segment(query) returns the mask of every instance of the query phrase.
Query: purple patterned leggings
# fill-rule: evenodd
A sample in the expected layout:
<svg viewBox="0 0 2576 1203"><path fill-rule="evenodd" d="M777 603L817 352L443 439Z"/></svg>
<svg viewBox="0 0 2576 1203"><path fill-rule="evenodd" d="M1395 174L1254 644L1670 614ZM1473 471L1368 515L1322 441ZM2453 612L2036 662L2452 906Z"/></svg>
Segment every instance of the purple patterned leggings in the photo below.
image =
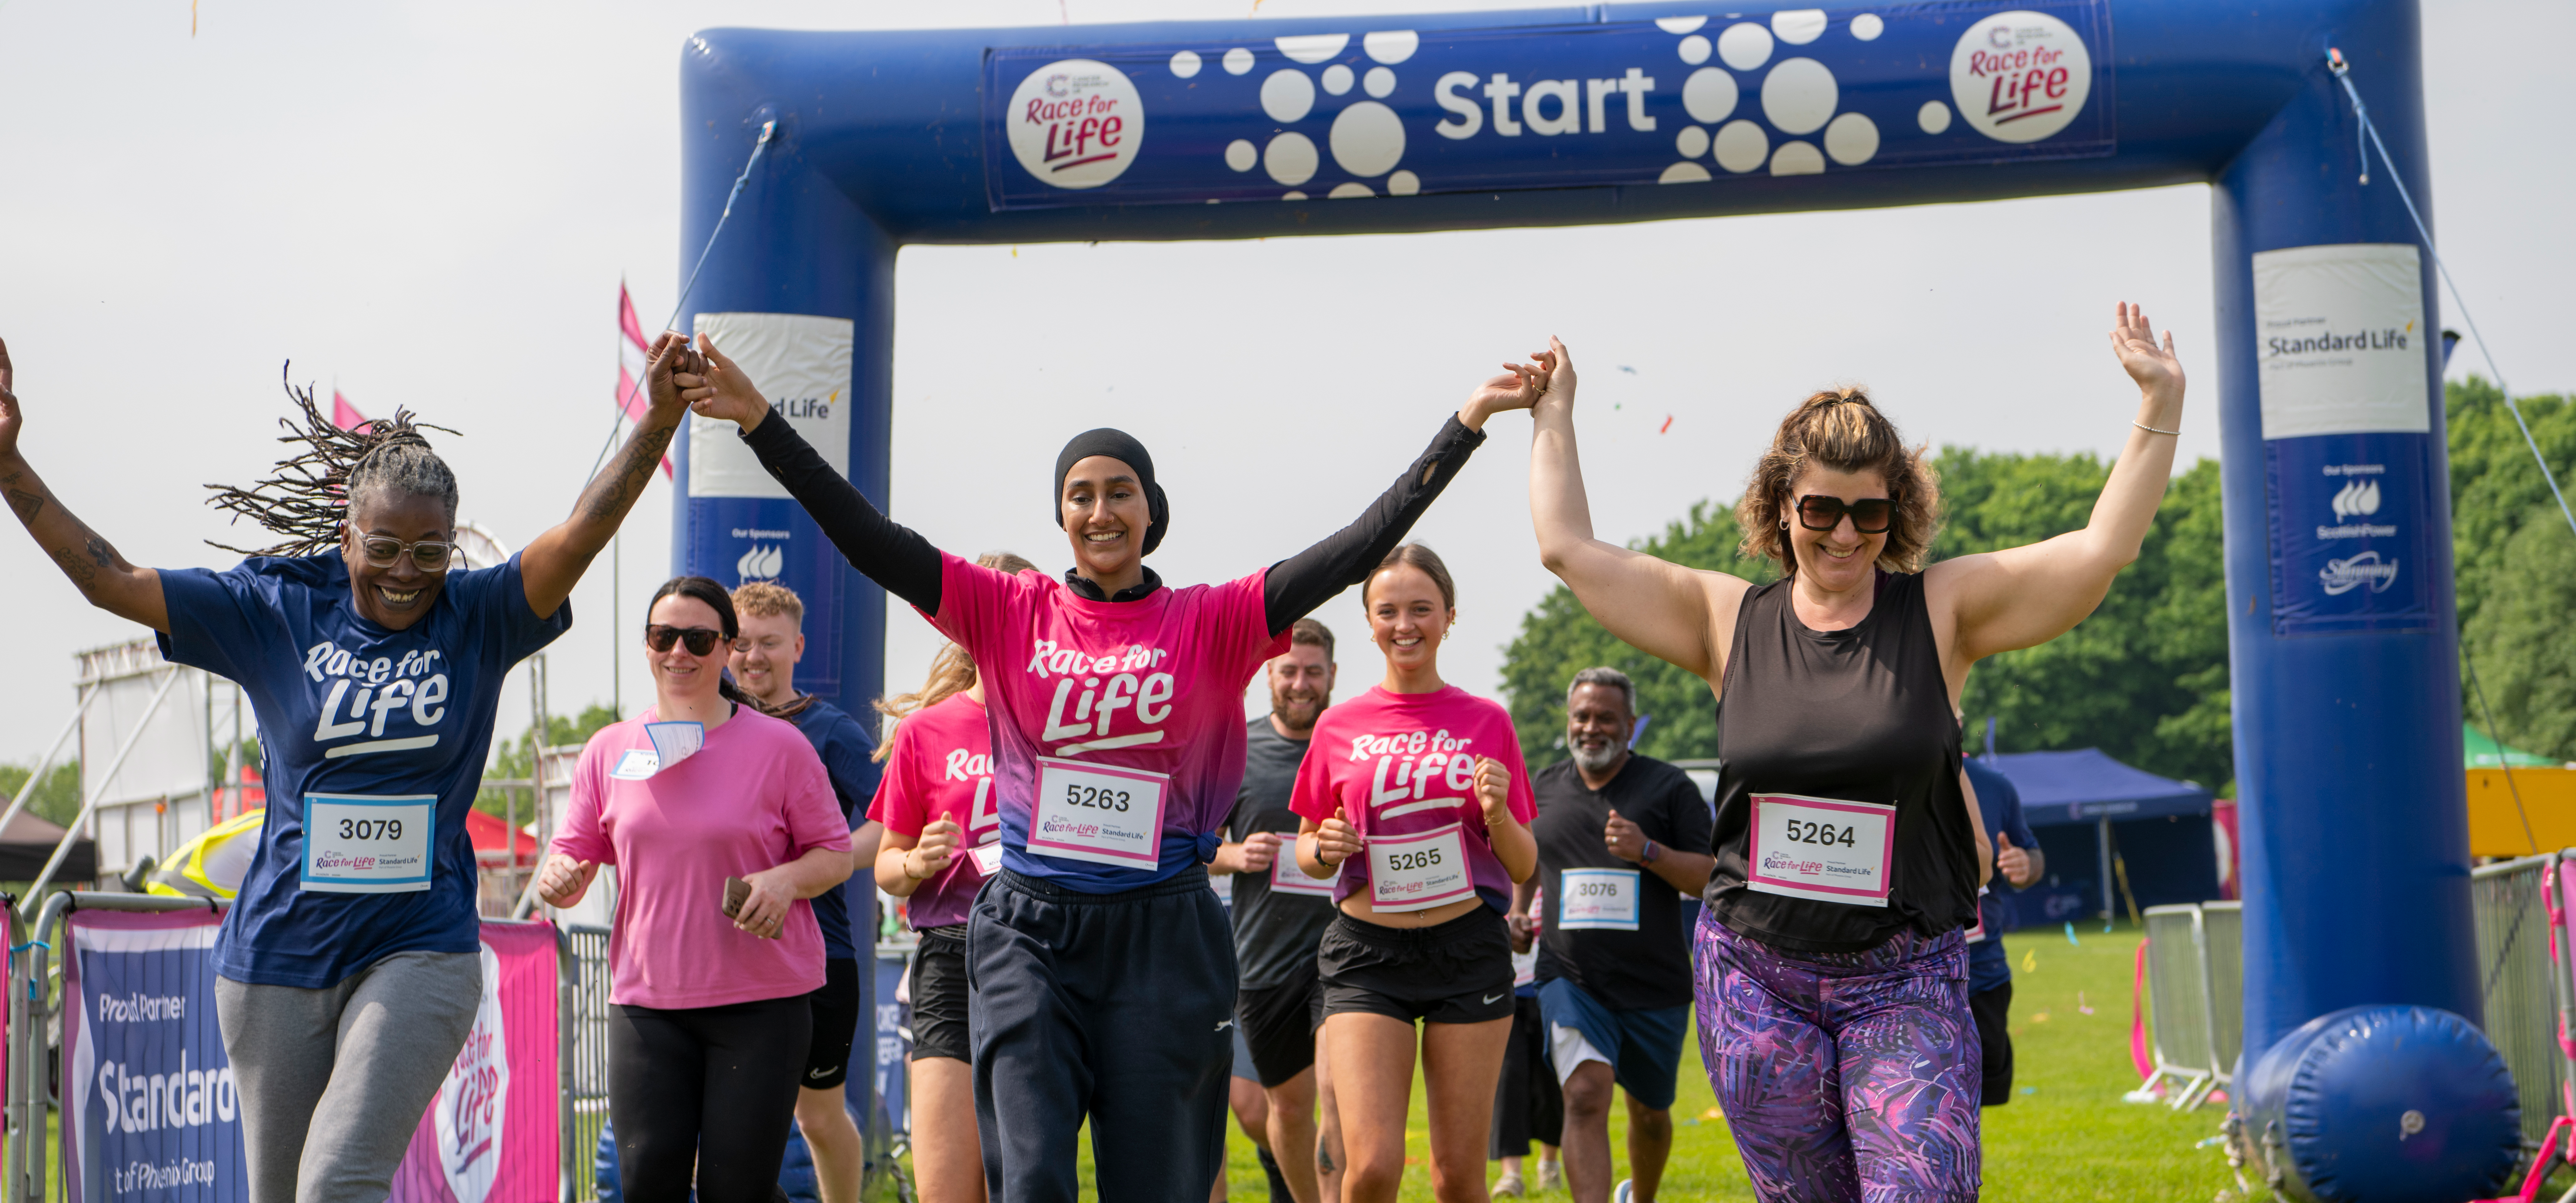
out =
<svg viewBox="0 0 2576 1203"><path fill-rule="evenodd" d="M1695 937L1696 1011L1704 1065L1758 1195L1766 1203L1919 1203L1976 1200L1980 1187L1980 1041L1967 1004L1965 944L1957 931L1928 939L1907 931L1866 952L1842 954L1787 954L1732 931L1704 912Z"/></svg>

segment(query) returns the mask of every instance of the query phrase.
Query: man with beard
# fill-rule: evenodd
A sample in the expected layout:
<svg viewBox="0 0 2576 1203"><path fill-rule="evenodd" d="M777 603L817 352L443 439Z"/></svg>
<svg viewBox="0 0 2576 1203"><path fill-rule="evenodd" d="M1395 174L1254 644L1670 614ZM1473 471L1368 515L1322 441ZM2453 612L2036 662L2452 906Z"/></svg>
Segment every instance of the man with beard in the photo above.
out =
<svg viewBox="0 0 2576 1203"><path fill-rule="evenodd" d="M1551 912L1543 918L1536 975L1552 1061L1563 1090L1563 1159L1568 1187L1576 1203L1604 1203L1614 1197L1607 1119L1614 1085L1627 1096L1630 1177L1615 1187L1617 1203L1651 1203L1669 1155L1679 1056L1692 1000L1689 933L1681 927L1681 900L1704 890L1713 867L1710 811L1688 776L1670 764L1635 754L1627 747L1636 727L1634 684L1616 669L1597 667L1577 672L1568 691L1566 743L1570 756L1533 776L1540 872L1516 890L1512 925L1526 931L1534 887L1542 887Z"/></svg>
<svg viewBox="0 0 2576 1203"><path fill-rule="evenodd" d="M1210 874L1234 874L1232 921L1239 967L1237 1019L1268 1102L1269 1154L1296 1203L1339 1198L1335 1133L1326 1130L1320 1151L1315 1117L1321 1084L1319 1038L1322 999L1317 966L1318 943L1334 917L1333 880L1309 878L1281 848L1298 830L1299 818L1288 808L1298 772L1318 718L1329 703L1335 677L1334 636L1321 622L1303 617L1292 626L1290 651L1270 661L1266 669L1272 712L1249 721L1244 775Z"/></svg>

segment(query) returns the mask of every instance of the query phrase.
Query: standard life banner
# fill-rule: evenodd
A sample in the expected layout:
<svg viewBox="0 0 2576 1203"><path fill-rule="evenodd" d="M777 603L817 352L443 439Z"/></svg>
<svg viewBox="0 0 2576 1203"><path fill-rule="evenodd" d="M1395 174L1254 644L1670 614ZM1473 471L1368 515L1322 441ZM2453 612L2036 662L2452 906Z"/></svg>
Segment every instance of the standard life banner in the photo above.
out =
<svg viewBox="0 0 2576 1203"><path fill-rule="evenodd" d="M201 910L150 915L78 910L70 917L64 991L64 1179L70 1203L135 1200L249 1200L241 1137L241 1104L219 1033L211 955L220 917ZM556 1121L556 944L548 925L486 922L483 926L484 998L473 1030L396 1174L392 1199L466 1203L555 1199L559 1148Z"/></svg>
<svg viewBox="0 0 2576 1203"><path fill-rule="evenodd" d="M983 114L988 201L995 210L1104 204L1193 203L1647 184L1722 186L1731 177L2110 155L2115 150L2109 13L2104 0L1957 1L1872 8L1810 9L1743 17L1717 14L1598 24L1427 31L1376 29L1353 17L1351 32L1167 45L994 49L986 55Z"/></svg>

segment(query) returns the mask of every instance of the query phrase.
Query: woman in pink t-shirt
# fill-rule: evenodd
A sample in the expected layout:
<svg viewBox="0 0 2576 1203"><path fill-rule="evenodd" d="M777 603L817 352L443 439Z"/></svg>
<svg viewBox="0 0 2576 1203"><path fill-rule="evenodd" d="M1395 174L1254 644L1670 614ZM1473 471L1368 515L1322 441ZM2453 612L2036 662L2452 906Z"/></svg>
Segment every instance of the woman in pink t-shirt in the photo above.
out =
<svg viewBox="0 0 2576 1203"><path fill-rule="evenodd" d="M1513 887L1535 872L1534 802L1511 718L1502 706L1442 682L1436 656L1455 619L1455 587L1439 556L1416 544L1395 547L1363 587L1363 604L1387 664L1385 680L1362 696L1324 711L1316 726L1289 805L1301 818L1297 863L1310 877L1337 878L1338 915L1317 948L1330 1066L1345 1149L1344 1200L1378 1203L1398 1197L1419 1020L1419 1055L1427 1080L1432 1186L1442 1201L1484 1198L1483 1168L1492 1107L1515 1008L1511 940L1503 919Z"/></svg>
<svg viewBox="0 0 2576 1203"><path fill-rule="evenodd" d="M1223 584L1168 587L1144 561L1170 530L1175 511L1140 440L1111 428L1080 432L1060 451L1048 482L1050 515L1065 532L1074 567L1061 578L997 571L945 553L884 515L771 408L741 369L703 338L715 391L694 412L738 423L742 441L860 572L909 603L977 660L985 688L1003 857L970 911L972 1075L989 1188L1006 1201L1074 1199L1079 1138L1088 1122L1102 1198L1196 1203L1221 1167L1237 981L1230 925L1204 868L1217 851L1246 763L1243 690L1268 659L1286 649L1292 623L1365 578L1462 467L1492 413L1531 404L1538 389L1519 368L1484 382L1397 479L1348 526L1296 554Z"/></svg>
<svg viewBox="0 0 2576 1203"><path fill-rule="evenodd" d="M999 868L1001 832L994 802L991 745L983 684L973 658L953 642L940 650L920 692L877 702L877 710L899 722L877 753L886 766L867 816L886 829L874 865L875 883L888 894L908 900L908 920L921 939L913 958L910 996L914 1043L911 1056L912 1157L921 1203L981 1203L986 1198L973 1095L965 954L967 912L980 886ZM1013 573L1034 570L1034 564L1012 553L994 552L977 559L985 567Z"/></svg>
<svg viewBox="0 0 2576 1203"><path fill-rule="evenodd" d="M806 996L825 984L823 938L808 900L841 884L851 873L849 833L820 760L797 727L762 712L722 674L739 623L726 590L708 577L683 576L664 584L649 605L645 639L658 702L650 711L596 732L575 769L570 803L539 885L549 905L568 907L583 898L601 863L618 867L611 936L610 1107L625 1198L642 1203L687 1200L693 1175L702 1203L766 1203L774 1189L810 1043L812 1015ZM727 917L728 879L746 882L749 892Z"/></svg>

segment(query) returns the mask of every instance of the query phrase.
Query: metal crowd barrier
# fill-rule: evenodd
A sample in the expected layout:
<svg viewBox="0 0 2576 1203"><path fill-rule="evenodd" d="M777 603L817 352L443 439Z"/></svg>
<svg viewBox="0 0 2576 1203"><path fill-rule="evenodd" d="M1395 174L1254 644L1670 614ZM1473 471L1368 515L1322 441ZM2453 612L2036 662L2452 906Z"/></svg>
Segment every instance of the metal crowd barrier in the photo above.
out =
<svg viewBox="0 0 2576 1203"><path fill-rule="evenodd" d="M578 978L564 1008L567 1032L563 1062L567 1068L566 1103L568 1183L562 1197L568 1203L598 1198L593 1170L598 1142L608 1119L609 1078L607 1025L611 980L608 927L578 924L564 928Z"/></svg>
<svg viewBox="0 0 2576 1203"><path fill-rule="evenodd" d="M2243 1053L2243 915L2240 901L2202 903L2202 927L2211 1016L2212 1076L2218 1085L2232 1087L2234 1070Z"/></svg>
<svg viewBox="0 0 2576 1203"><path fill-rule="evenodd" d="M2537 1147L2557 1117L2567 1113L2564 1095L2570 1069L2556 1037L2568 1004L2568 961L2550 938L2551 915L2544 889L2554 885L2558 853L2516 859L2473 869L2471 879L2476 952L2485 1030L2511 1070L2517 1087L2526 1146Z"/></svg>
<svg viewBox="0 0 2576 1203"><path fill-rule="evenodd" d="M2148 907L2143 914L2148 941L2148 984L2153 1071L2141 1090L2151 1090L2163 1080L2178 1084L2169 1105L2182 1111L2196 1107L2233 1067L2220 1068L2214 1038L2217 1028L2203 909L2197 903Z"/></svg>
<svg viewBox="0 0 2576 1203"><path fill-rule="evenodd" d="M69 915L79 909L153 913L227 908L229 901L144 894L65 891L49 896L31 929L12 932L20 941L7 973L7 1042L5 1178L0 1178L0 1203L44 1203L49 1197L49 1158L54 1148L50 1120L61 1104L54 1085L54 1044L59 1034L60 974L56 966ZM562 1161L560 1199L589 1198L589 1148L575 1139L584 1131L595 1142L598 1122L581 1125L578 1088L583 1081L597 1082L601 1117L605 1110L605 1032L586 1040L575 1024L577 997L585 988L595 990L604 1005L608 982L604 929L579 929L570 936L558 927L558 1073L565 1106L557 1112ZM597 932L595 970L578 941L584 932ZM593 1060L599 1067L589 1079L581 1076Z"/></svg>

